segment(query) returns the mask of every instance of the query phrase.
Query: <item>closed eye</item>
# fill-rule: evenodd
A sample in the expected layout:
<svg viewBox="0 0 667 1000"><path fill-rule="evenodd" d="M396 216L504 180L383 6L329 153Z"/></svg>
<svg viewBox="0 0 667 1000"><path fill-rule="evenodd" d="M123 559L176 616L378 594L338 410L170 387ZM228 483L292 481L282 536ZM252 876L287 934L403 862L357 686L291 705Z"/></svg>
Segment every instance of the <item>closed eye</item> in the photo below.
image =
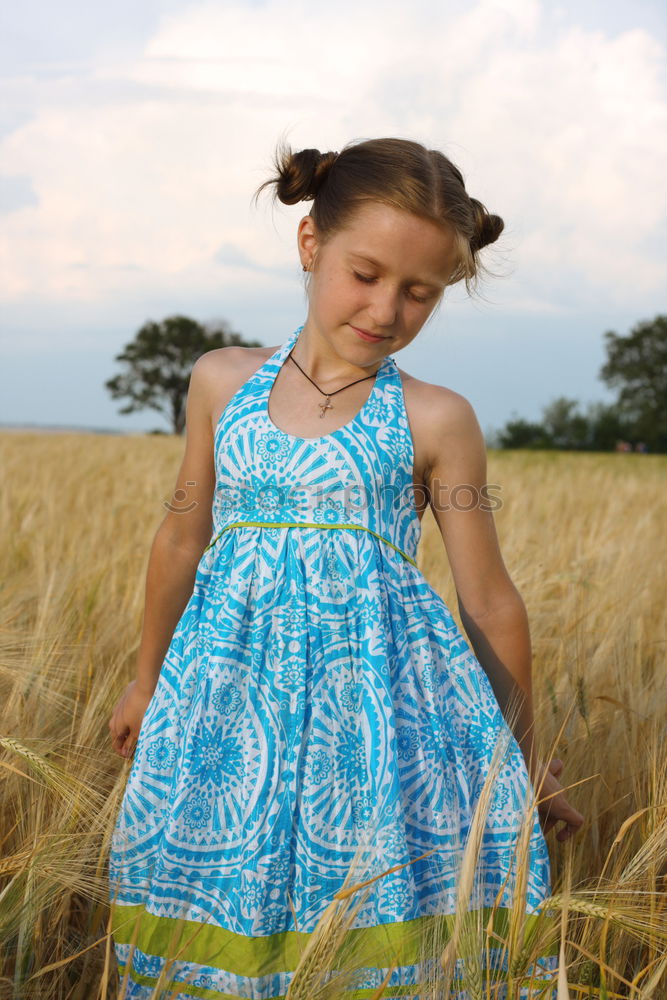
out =
<svg viewBox="0 0 667 1000"><path fill-rule="evenodd" d="M353 271L355 279L363 283L368 284L374 283L378 279L374 276L370 276L354 270ZM406 293L416 302L422 304L426 303L431 296L427 295L418 295L413 292Z"/></svg>

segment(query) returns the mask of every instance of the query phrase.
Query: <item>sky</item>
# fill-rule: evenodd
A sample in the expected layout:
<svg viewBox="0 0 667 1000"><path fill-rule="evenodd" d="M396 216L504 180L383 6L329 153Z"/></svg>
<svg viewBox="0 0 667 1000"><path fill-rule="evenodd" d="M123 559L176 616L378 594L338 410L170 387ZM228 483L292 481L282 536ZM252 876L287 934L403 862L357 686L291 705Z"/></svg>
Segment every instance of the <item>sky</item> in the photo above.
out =
<svg viewBox="0 0 667 1000"><path fill-rule="evenodd" d="M472 300L461 285L449 290L438 312L412 344L395 355L399 367L424 380L448 386L469 398L487 435L516 415L536 420L550 400L563 395L585 403L614 398L598 378L606 329L626 334L636 323L664 313L667 282L667 14L661 1L414 0L410 3L282 0L246 3L128 0L102 5L72 0L27 0L0 13L0 422L108 428L130 432L170 427L154 410L122 417L103 384L119 370L114 359L145 322L181 313L205 323L222 319L248 339L278 347L305 318L306 303L295 240L297 222L310 205L272 208L269 197L253 205L254 188L269 175L275 145L282 136L295 148L339 149L351 140L387 135L416 139L447 154L464 173L467 191L505 220L505 232L481 258L491 271Z"/></svg>

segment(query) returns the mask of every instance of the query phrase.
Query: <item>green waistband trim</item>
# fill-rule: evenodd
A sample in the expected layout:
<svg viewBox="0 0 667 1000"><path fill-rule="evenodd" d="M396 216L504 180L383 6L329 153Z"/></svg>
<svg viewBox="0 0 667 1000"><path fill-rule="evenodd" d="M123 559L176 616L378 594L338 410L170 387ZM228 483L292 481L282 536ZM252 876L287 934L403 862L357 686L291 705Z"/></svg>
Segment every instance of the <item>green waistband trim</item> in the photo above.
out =
<svg viewBox="0 0 667 1000"><path fill-rule="evenodd" d="M280 527L306 527L322 529L345 529L366 531L381 540L401 554L410 563L417 567L417 562L401 549L385 537L369 528L356 524L347 523L335 524L314 522L299 522L237 521L225 526L203 551L207 552L215 544L223 533L229 529L241 526Z"/></svg>
<svg viewBox="0 0 667 1000"><path fill-rule="evenodd" d="M111 916L113 937L117 943L132 944L146 954L209 966L247 977L256 977L294 970L305 947L314 932L287 931L253 937L235 933L224 927L190 920L155 916L140 905L123 906L114 901ZM429 942L431 952L435 943L443 948L450 937L455 918L453 914L434 914L403 921L349 929L345 936L343 950L354 949L355 967L388 968L391 964L414 965L423 960L424 941ZM548 927L548 945L542 957L558 954L558 917L541 911L524 916L524 944L528 943L541 923L543 934ZM484 928L493 914L492 930L501 940L489 939L489 948L497 947L508 937L510 922L509 909L484 907L477 915Z"/></svg>

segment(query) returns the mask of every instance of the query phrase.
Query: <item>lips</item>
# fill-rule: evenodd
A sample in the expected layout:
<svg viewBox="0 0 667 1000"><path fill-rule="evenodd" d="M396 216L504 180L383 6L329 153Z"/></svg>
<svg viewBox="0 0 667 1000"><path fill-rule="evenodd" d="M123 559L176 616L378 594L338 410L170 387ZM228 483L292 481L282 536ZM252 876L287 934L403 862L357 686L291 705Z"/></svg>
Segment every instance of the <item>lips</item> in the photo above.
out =
<svg viewBox="0 0 667 1000"><path fill-rule="evenodd" d="M355 331L364 338L368 340L380 341L381 340L388 339L383 335L375 334L362 328L352 327Z"/></svg>

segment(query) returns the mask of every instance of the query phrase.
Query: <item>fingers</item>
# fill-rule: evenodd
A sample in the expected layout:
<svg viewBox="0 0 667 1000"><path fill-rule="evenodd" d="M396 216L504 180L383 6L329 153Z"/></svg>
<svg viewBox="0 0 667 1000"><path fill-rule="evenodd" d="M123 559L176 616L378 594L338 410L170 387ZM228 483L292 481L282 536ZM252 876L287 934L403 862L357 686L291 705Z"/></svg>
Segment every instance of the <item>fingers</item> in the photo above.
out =
<svg viewBox="0 0 667 1000"><path fill-rule="evenodd" d="M559 842L563 842L575 834L581 825L581 823L574 823L566 822L564 826L556 833L556 838ZM582 821L583 823L583 816Z"/></svg>
<svg viewBox="0 0 667 1000"><path fill-rule="evenodd" d="M560 795L553 800L552 810L556 805L558 816L549 816L549 805L546 810L545 833L558 822L563 821L565 825L557 831L556 837L561 843L577 832L584 822L585 817L567 801L564 795ZM554 758L549 761L549 771L553 778L558 779L561 775L564 767L562 759Z"/></svg>
<svg viewBox="0 0 667 1000"><path fill-rule="evenodd" d="M544 822L543 832L546 834L550 831L555 824L556 820L552 818L547 818Z"/></svg>
<svg viewBox="0 0 667 1000"><path fill-rule="evenodd" d="M137 740L136 734L133 734L128 724L119 729L116 729L113 717L109 726L112 738L112 748L115 753L125 758L131 757L136 748Z"/></svg>
<svg viewBox="0 0 667 1000"><path fill-rule="evenodd" d="M131 727L123 721L123 708L125 699L123 695L117 704L109 721L108 726L112 740L112 751L124 758L130 757L134 752L138 738L136 733L133 733Z"/></svg>
<svg viewBox="0 0 667 1000"><path fill-rule="evenodd" d="M123 748L128 734L128 731L116 733L112 740L112 747L115 752L122 755Z"/></svg>
<svg viewBox="0 0 667 1000"><path fill-rule="evenodd" d="M537 801L544 834L548 833L556 824L563 823L556 833L556 839L560 842L564 842L576 833L584 823L584 816L567 801L558 780L563 768L562 760L555 758L549 761L541 798Z"/></svg>
<svg viewBox="0 0 667 1000"><path fill-rule="evenodd" d="M562 816L560 818L565 820L565 826L559 830L556 836L558 840L565 840L570 836L576 833L580 828L584 821L584 816L568 804L568 814L567 818Z"/></svg>
<svg viewBox="0 0 667 1000"><path fill-rule="evenodd" d="M114 751L124 758L128 758L133 755L138 741L124 737L120 737L114 742L113 747Z"/></svg>
<svg viewBox="0 0 667 1000"><path fill-rule="evenodd" d="M551 815L547 812L544 822L544 832L545 834L550 830L558 823L563 822L564 825L557 831L556 838L559 842L563 842L576 833L583 824L585 817L565 800L563 804L563 808L559 808L557 815Z"/></svg>

